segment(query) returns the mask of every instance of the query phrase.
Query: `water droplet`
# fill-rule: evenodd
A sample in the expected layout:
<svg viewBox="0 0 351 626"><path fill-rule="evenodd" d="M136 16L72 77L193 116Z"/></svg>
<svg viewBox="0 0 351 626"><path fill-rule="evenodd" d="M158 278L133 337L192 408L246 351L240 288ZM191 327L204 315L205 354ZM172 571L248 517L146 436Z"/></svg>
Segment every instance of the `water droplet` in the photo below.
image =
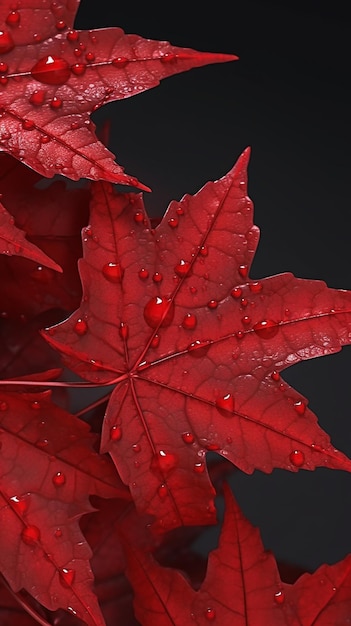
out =
<svg viewBox="0 0 351 626"><path fill-rule="evenodd" d="M111 62L113 66L119 69L123 69L128 64L129 60L125 57L116 57Z"/></svg>
<svg viewBox="0 0 351 626"><path fill-rule="evenodd" d="M149 271L144 268L142 268L138 273L138 275L140 279L145 280L149 277Z"/></svg>
<svg viewBox="0 0 351 626"><path fill-rule="evenodd" d="M195 439L194 435L190 432L186 432L182 434L182 438L184 442L184 443L189 444L193 444L195 440Z"/></svg>
<svg viewBox="0 0 351 626"><path fill-rule="evenodd" d="M279 330L279 326L276 321L270 320L264 320L257 323L253 326L254 331L260 338L265 339L272 339L278 334Z"/></svg>
<svg viewBox="0 0 351 626"><path fill-rule="evenodd" d="M52 99L50 102L50 107L54 110L56 110L62 107L63 106L63 102L62 99L55 96Z"/></svg>
<svg viewBox="0 0 351 626"><path fill-rule="evenodd" d="M112 283L118 283L122 280L124 272L119 263L115 263L111 262L109 263L104 265L102 269L102 272L105 279Z"/></svg>
<svg viewBox="0 0 351 626"><path fill-rule="evenodd" d="M301 401L296 401L294 404L294 408L297 413L302 416L303 415L304 415L306 409L306 405L305 402Z"/></svg>
<svg viewBox="0 0 351 626"><path fill-rule="evenodd" d="M216 616L216 612L213 608L209 607L208 607L205 612L205 617L210 621L214 620Z"/></svg>
<svg viewBox="0 0 351 626"><path fill-rule="evenodd" d="M168 221L168 225L172 228L176 228L178 225L178 219L176 218L170 218Z"/></svg>
<svg viewBox="0 0 351 626"><path fill-rule="evenodd" d="M40 540L41 535L40 531L38 527L34 525L31 525L24 527L21 533L21 538L25 544L33 546Z"/></svg>
<svg viewBox="0 0 351 626"><path fill-rule="evenodd" d="M77 335L81 336L85 335L88 331L88 325L86 321L84 319L80 318L76 321L76 322L74 326L74 331Z"/></svg>
<svg viewBox="0 0 351 626"><path fill-rule="evenodd" d="M160 336L157 334L155 334L151 341L151 347L155 349L156 348L159 346L160 340Z"/></svg>
<svg viewBox="0 0 351 626"><path fill-rule="evenodd" d="M251 318L248 316L244 316L241 321L242 321L243 325L247 326L250 325L251 321Z"/></svg>
<svg viewBox="0 0 351 626"><path fill-rule="evenodd" d="M25 498L23 497L14 496L10 498L10 502L13 508L17 511L20 516L24 515L27 511L29 507L29 498L27 497Z"/></svg>
<svg viewBox="0 0 351 626"><path fill-rule="evenodd" d="M71 66L71 70L73 74L77 75L75 76L80 76L84 74L86 70L86 64L82 63L76 63Z"/></svg>
<svg viewBox="0 0 351 626"><path fill-rule="evenodd" d="M304 456L303 452L302 452L298 450L294 450L290 455L289 458L292 464L296 467L300 467L304 464L305 460L305 456Z"/></svg>
<svg viewBox="0 0 351 626"><path fill-rule="evenodd" d="M8 71L8 65L4 62L0 62L0 73L3 74L7 73Z"/></svg>
<svg viewBox="0 0 351 626"><path fill-rule="evenodd" d="M144 216L143 212L139 211L135 213L133 217L134 217L134 221L137 223L143 223L144 221Z"/></svg>
<svg viewBox="0 0 351 626"><path fill-rule="evenodd" d="M53 484L57 487L61 487L62 486L66 483L66 479L65 475L61 472L57 472L53 477L52 480Z"/></svg>
<svg viewBox="0 0 351 626"><path fill-rule="evenodd" d="M168 473L175 468L178 462L178 458L175 454L167 452L161 449L153 458L151 462L150 467L153 471L160 471L163 475Z"/></svg>
<svg viewBox="0 0 351 626"><path fill-rule="evenodd" d="M245 279L247 277L248 273L248 265L240 265L238 269L238 271L241 277Z"/></svg>
<svg viewBox="0 0 351 626"><path fill-rule="evenodd" d="M201 256L206 257L208 254L208 247L206 245L202 245L204 246L201 246L199 251Z"/></svg>
<svg viewBox="0 0 351 626"><path fill-rule="evenodd" d="M9 52L13 49L15 45L12 37L11 34L6 31L4 31L0 30L0 54L4 54Z"/></svg>
<svg viewBox="0 0 351 626"><path fill-rule="evenodd" d="M280 373L274 370L271 374L272 381L273 379L275 382L279 382L280 380Z"/></svg>
<svg viewBox="0 0 351 626"><path fill-rule="evenodd" d="M33 130L35 129L35 125L34 121L28 119L24 119L22 123L22 126L24 130Z"/></svg>
<svg viewBox="0 0 351 626"><path fill-rule="evenodd" d="M31 401L30 408L34 410L39 410L41 409L41 405L39 401L33 401L32 403Z"/></svg>
<svg viewBox="0 0 351 626"><path fill-rule="evenodd" d="M45 90L35 90L31 95L29 98L29 102L35 106L39 106L43 104L45 100L46 92Z"/></svg>
<svg viewBox="0 0 351 626"><path fill-rule="evenodd" d="M8 408L8 403L5 401L0 401L0 411L6 411Z"/></svg>
<svg viewBox="0 0 351 626"><path fill-rule="evenodd" d="M86 53L85 57L87 62L90 63L94 61L95 59L95 54L92 52L90 51Z"/></svg>
<svg viewBox="0 0 351 626"><path fill-rule="evenodd" d="M141 446L138 444L133 444L132 447L132 451L135 453L139 453L141 450Z"/></svg>
<svg viewBox="0 0 351 626"><path fill-rule="evenodd" d="M197 462L199 463L195 463L193 469L195 473L204 473L205 469L205 464L201 462Z"/></svg>
<svg viewBox="0 0 351 626"><path fill-rule="evenodd" d="M242 308L243 306L243 308L247 307L248 303L248 300L246 298L242 298L240 302Z"/></svg>
<svg viewBox="0 0 351 626"><path fill-rule="evenodd" d="M70 76L70 69L66 60L54 55L48 55L37 62L33 67L31 71L33 78L45 84L54 85L62 85L66 83Z"/></svg>
<svg viewBox="0 0 351 626"><path fill-rule="evenodd" d="M218 305L218 301L214 300L210 300L207 304L208 308L212 309L216 309Z"/></svg>
<svg viewBox="0 0 351 626"><path fill-rule="evenodd" d="M259 282L254 282L249 284L249 288L252 293L258 293L262 291L262 284Z"/></svg>
<svg viewBox="0 0 351 626"><path fill-rule="evenodd" d="M220 449L220 446L218 444L214 443L206 443L204 447L209 451L216 451Z"/></svg>
<svg viewBox="0 0 351 626"><path fill-rule="evenodd" d="M9 13L6 19L6 22L9 26L13 27L17 27L19 25L20 21L20 15L19 11L15 10Z"/></svg>
<svg viewBox="0 0 351 626"><path fill-rule="evenodd" d="M161 484L158 488L157 492L160 498L163 499L167 497L168 495L168 489L166 485L165 484Z"/></svg>
<svg viewBox="0 0 351 626"><path fill-rule="evenodd" d="M59 577L61 584L65 587L71 587L74 581L75 577L75 570L71 569L63 568L59 571Z"/></svg>
<svg viewBox="0 0 351 626"><path fill-rule="evenodd" d="M187 349L192 357L201 358L203 358L207 353L210 346L211 345L209 341L205 341L197 340L189 344L189 345Z"/></svg>
<svg viewBox="0 0 351 626"><path fill-rule="evenodd" d="M79 33L75 30L71 30L67 32L66 36L67 40L71 42L75 42L77 41L79 37Z"/></svg>
<svg viewBox="0 0 351 626"><path fill-rule="evenodd" d="M61 538L63 534L61 529L59 528L58 528L54 531L54 535L56 539L57 539Z"/></svg>
<svg viewBox="0 0 351 626"><path fill-rule="evenodd" d="M173 319L174 313L174 307L173 303L169 299L162 297L156 296L149 301L146 305L144 309L144 317L147 324L152 328L156 328L159 324L164 327L170 325Z"/></svg>
<svg viewBox="0 0 351 626"><path fill-rule="evenodd" d="M193 314L187 313L189 314L186 314L182 322L182 324L183 328L191 330L195 328L197 324L197 319L195 315Z"/></svg>
<svg viewBox="0 0 351 626"><path fill-rule="evenodd" d="M234 398L231 393L228 393L216 399L215 402L216 407L220 414L224 416L225 417L230 417L234 410L235 406L235 402Z"/></svg>
<svg viewBox="0 0 351 626"><path fill-rule="evenodd" d="M51 141L51 137L47 135L42 135L40 139L40 140L42 144L46 144L50 142Z"/></svg>
<svg viewBox="0 0 351 626"><path fill-rule="evenodd" d="M234 287L236 288L232 289L231 294L232 297L238 299L241 297L242 293L242 289L239 287Z"/></svg>
<svg viewBox="0 0 351 626"><path fill-rule="evenodd" d="M120 441L122 437L122 430L121 426L117 425L112 426L110 430L110 436L111 440L116 441Z"/></svg>
<svg viewBox="0 0 351 626"><path fill-rule="evenodd" d="M55 25L55 26L58 31L62 31L63 30L67 27L66 23L62 20L58 20Z"/></svg>
<svg viewBox="0 0 351 626"><path fill-rule="evenodd" d="M183 259L182 258L176 266L175 264L174 270L177 275L181 277L186 276L188 273L190 269L191 265L191 263Z"/></svg>
<svg viewBox="0 0 351 626"><path fill-rule="evenodd" d="M274 594L274 601L278 604L280 605L284 603L285 599L285 595L283 591L279 591L275 593Z"/></svg>
<svg viewBox="0 0 351 626"><path fill-rule="evenodd" d="M153 281L156 283L160 283L163 279L163 275L159 272L155 272L152 277Z"/></svg>
<svg viewBox="0 0 351 626"><path fill-rule="evenodd" d="M119 334L120 336L123 340L127 340L129 335L129 327L127 323L121 322L120 325L119 330Z"/></svg>

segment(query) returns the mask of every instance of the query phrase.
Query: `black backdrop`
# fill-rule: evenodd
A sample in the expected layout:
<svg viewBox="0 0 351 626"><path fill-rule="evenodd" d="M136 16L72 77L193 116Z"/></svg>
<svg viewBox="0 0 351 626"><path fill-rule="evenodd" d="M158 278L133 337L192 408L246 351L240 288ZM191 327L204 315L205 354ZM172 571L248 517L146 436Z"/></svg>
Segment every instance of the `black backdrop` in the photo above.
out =
<svg viewBox="0 0 351 626"><path fill-rule="evenodd" d="M82 0L76 23L77 28L121 27L128 33L135 33L148 38L169 40L172 44L207 51L234 53L241 57L238 62L197 69L165 80L159 87L127 100L107 105L93 115L96 125L109 118L112 123L110 146L122 167L154 190L144 198L150 214L161 215L171 200L196 191L207 181L219 178L229 170L243 149L250 144L252 152L249 174L249 192L255 204L255 223L261 228L261 241L251 274L253 279L290 270L300 277L324 279L330 287L351 289L350 206L349 194L350 148L349 44L351 28L345 11L334 2L327 9L322 2L232 1L230 5L222 0L198 8L199 3L164 2L153 9L153 3L115 2L108 0ZM324 562L333 563L351 552L350 474L318 468L315 472L300 471L298 475L276 470L269 476L256 472L250 477L237 472L232 481L232 487L245 513L261 530L265 546L273 550L278 558L312 569ZM351 457L350 400L351 347L336 355L300 364L285 372L284 377L309 399L322 427L330 433L334 445ZM208 545L213 547L217 531L209 531Z"/></svg>

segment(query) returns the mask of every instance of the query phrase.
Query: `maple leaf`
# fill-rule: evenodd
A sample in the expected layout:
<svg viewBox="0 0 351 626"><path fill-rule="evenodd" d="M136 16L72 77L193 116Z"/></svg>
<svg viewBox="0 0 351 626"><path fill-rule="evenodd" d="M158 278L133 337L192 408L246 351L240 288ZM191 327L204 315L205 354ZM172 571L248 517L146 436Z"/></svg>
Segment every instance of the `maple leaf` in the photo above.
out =
<svg viewBox="0 0 351 626"><path fill-rule="evenodd" d="M148 189L134 178L125 174L122 168L114 162L114 156L97 138L89 114L107 102L132 96L155 86L164 78L203 65L234 60L238 57L230 55L197 52L191 49L172 46L167 42L154 41L134 35L126 35L119 27L87 31L73 30L74 21L80 0L65 0L51 3L41 0L23 0L16 9L11 0L2 0L0 10L0 150L8 152L45 176L51 177L56 173L75 179L84 178L101 179Z"/></svg>
<svg viewBox="0 0 351 626"><path fill-rule="evenodd" d="M0 155L0 189L4 201L17 227L27 232L28 245L41 254L29 256L32 261L18 257L0 256L0 273L2 277L0 300L2 316L7 318L32 317L50 309L62 309L70 314L80 303L81 289L77 267L77 261L81 254L81 229L88 221L88 203L89 193L87 189L69 189L65 180L57 180L44 188L36 187L43 182L43 177L5 153ZM15 250L22 250L22 243L15 232ZM62 268L63 272L59 273L53 270ZM21 186L16 182L21 179Z"/></svg>
<svg viewBox="0 0 351 626"><path fill-rule="evenodd" d="M25 233L14 225L14 219L0 202L0 254L7 255L16 255L25 257L36 262L36 264L43 265L56 271L62 272L61 267L51 259L43 252L25 238Z"/></svg>
<svg viewBox="0 0 351 626"><path fill-rule="evenodd" d="M138 549L128 537L127 528L122 532L128 561L127 574L134 588L136 616L143 626L208 626L209 622L219 623L223 626L293 626L325 626L348 623L351 612L351 555L335 565L323 565L313 574L303 574L294 585L281 582L277 565L272 554L264 550L258 529L254 528L244 517L230 492L229 488L225 486L226 510L218 548L210 553L205 579L199 590L195 591L179 571L161 567L150 554Z"/></svg>
<svg viewBox="0 0 351 626"><path fill-rule="evenodd" d="M116 497L129 498L129 494L118 478L112 463L93 450L97 437L90 433L88 425L51 403L49 391L39 394L19 394L2 392L0 402L1 454L0 477L0 517L2 532L0 536L0 570L15 593L24 589L43 605L51 610L62 608L80 616L90 626L102 626L104 621L92 589L93 578L89 563L91 551L79 527L79 520L82 515L93 510L88 498L92 493L107 498Z"/></svg>
<svg viewBox="0 0 351 626"><path fill-rule="evenodd" d="M69 319L45 331L44 335L51 345L62 353L67 366L84 378L97 384L115 385L106 412L102 434L102 450L110 453L123 481L129 485L138 508L156 516L159 530L181 525L213 523L215 518L214 495L206 468L205 457L207 451L216 451L248 474L257 469L269 473L274 468L313 470L317 466L351 470L351 462L331 445L328 435L321 430L305 399L281 379L280 371L299 361L336 352L351 340L351 292L327 288L323 281L299 279L286 273L256 281L249 279L249 271L260 233L252 223L252 203L247 194L247 166L249 154L247 150L227 175L215 182L208 183L196 194L171 203L161 223L153 231L145 213L141 195L115 193L107 183L93 183L89 237L83 231L84 257L79 266L83 289L82 305Z"/></svg>

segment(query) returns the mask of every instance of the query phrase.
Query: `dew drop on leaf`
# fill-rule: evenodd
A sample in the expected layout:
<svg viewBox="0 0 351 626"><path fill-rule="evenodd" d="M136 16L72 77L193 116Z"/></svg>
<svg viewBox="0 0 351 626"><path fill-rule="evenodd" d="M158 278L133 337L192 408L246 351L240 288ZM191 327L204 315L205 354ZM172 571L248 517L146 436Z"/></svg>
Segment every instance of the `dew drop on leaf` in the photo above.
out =
<svg viewBox="0 0 351 626"><path fill-rule="evenodd" d="M34 121L28 119L24 119L22 123L22 128L25 130L33 130L35 129L35 125Z"/></svg>
<svg viewBox="0 0 351 626"><path fill-rule="evenodd" d="M205 469L205 464L201 462L197 462L199 463L195 463L194 468L193 467L194 472L199 474L204 473Z"/></svg>
<svg viewBox="0 0 351 626"><path fill-rule="evenodd" d="M1 31L0 29L0 54L4 54L9 52L13 49L15 45L12 37L11 34L6 31Z"/></svg>
<svg viewBox="0 0 351 626"><path fill-rule="evenodd" d="M193 444L195 440L195 439L194 435L190 432L186 432L182 434L182 438L184 442L184 443L189 444Z"/></svg>
<svg viewBox="0 0 351 626"><path fill-rule="evenodd" d="M207 305L208 307L208 308L212 309L216 309L218 305L218 302L215 300L210 300Z"/></svg>
<svg viewBox="0 0 351 626"><path fill-rule="evenodd" d="M157 492L158 492L159 497L162 499L166 498L168 495L168 489L166 485L165 484L161 484L158 488Z"/></svg>
<svg viewBox="0 0 351 626"><path fill-rule="evenodd" d="M146 305L144 309L144 317L147 324L152 328L156 328L159 324L164 327L170 325L173 319L174 313L174 307L173 303L169 299L162 297L156 296L149 301Z"/></svg>
<svg viewBox="0 0 351 626"><path fill-rule="evenodd" d="M40 539L41 534L39 529L37 526L33 525L28 525L22 530L21 535L21 540L28 545L35 545Z"/></svg>
<svg viewBox="0 0 351 626"><path fill-rule="evenodd" d="M112 60L112 65L117 68L122 69L127 65L129 60L125 57L117 57Z"/></svg>
<svg viewBox="0 0 351 626"><path fill-rule="evenodd" d="M120 283L123 277L123 270L120 265L121 264L111 262L109 263L104 265L102 269L102 272L105 279L112 283Z"/></svg>
<svg viewBox="0 0 351 626"><path fill-rule="evenodd" d="M53 477L52 480L53 484L57 487L61 487L62 486L66 483L66 479L65 475L61 472L57 472Z"/></svg>
<svg viewBox="0 0 351 626"><path fill-rule="evenodd" d="M48 55L37 62L33 67L31 71L33 78L45 84L52 85L62 85L66 83L70 76L70 67L65 59L52 55Z"/></svg>
<svg viewBox="0 0 351 626"><path fill-rule="evenodd" d="M302 452L298 450L294 450L290 455L289 457L292 464L296 467L300 467L304 464L305 460L305 456Z"/></svg>
<svg viewBox="0 0 351 626"><path fill-rule="evenodd" d="M177 456L175 454L167 452L161 449L153 458L150 466L152 470L160 471L162 474L166 474L175 468L178 462Z"/></svg>
<svg viewBox="0 0 351 626"><path fill-rule="evenodd" d="M264 339L272 339L277 335L279 331L279 327L276 321L270 320L263 320L253 325L254 332L261 338Z"/></svg>
<svg viewBox="0 0 351 626"><path fill-rule="evenodd" d="M111 427L110 432L110 437L112 441L120 441L122 437L122 429L119 425L115 425Z"/></svg>
<svg viewBox="0 0 351 626"><path fill-rule="evenodd" d="M251 321L251 318L248 316L244 316L241 321L242 321L242 324L246 326L250 325Z"/></svg>
<svg viewBox="0 0 351 626"><path fill-rule="evenodd" d="M213 608L209 607L208 607L205 612L205 617L210 621L214 620L216 616L216 612Z"/></svg>
<svg viewBox="0 0 351 626"><path fill-rule="evenodd" d="M246 265L240 265L238 269L240 276L245 279L247 277L248 273L248 266Z"/></svg>
<svg viewBox="0 0 351 626"><path fill-rule="evenodd" d="M259 282L254 282L249 284L249 288L252 293L258 293L262 291L262 284Z"/></svg>
<svg viewBox="0 0 351 626"><path fill-rule="evenodd" d="M74 581L75 577L75 570L72 569L62 568L59 573L59 578L62 585L66 587L71 587Z"/></svg>
<svg viewBox="0 0 351 626"><path fill-rule="evenodd" d="M151 347L155 349L156 348L159 346L160 340L160 336L157 334L155 334L151 341Z"/></svg>
<svg viewBox="0 0 351 626"><path fill-rule="evenodd" d="M88 326L86 322L86 321L81 318L79 318L76 322L74 326L74 331L77 335L82 336L84 336L88 331Z"/></svg>
<svg viewBox="0 0 351 626"><path fill-rule="evenodd" d="M27 512L29 505L29 499L28 497L24 498L22 497L14 496L10 498L10 500L11 506L17 511L19 515L22 515Z"/></svg>
<svg viewBox="0 0 351 626"><path fill-rule="evenodd" d="M140 279L145 280L149 277L149 271L144 268L143 268L139 271L138 275Z"/></svg>
<svg viewBox="0 0 351 626"><path fill-rule="evenodd" d="M30 408L34 410L39 410L41 409L41 405L39 401L33 401L32 403L31 401Z"/></svg>
<svg viewBox="0 0 351 626"><path fill-rule="evenodd" d="M170 218L168 221L168 225L172 228L176 228L178 225L178 219L176 218Z"/></svg>
<svg viewBox="0 0 351 626"><path fill-rule="evenodd" d="M137 223L143 223L144 219L144 214L140 211L139 211L134 214L134 221Z"/></svg>
<svg viewBox="0 0 351 626"><path fill-rule="evenodd" d="M236 299L239 299L242 295L242 289L239 287L234 287L231 292L231 296Z"/></svg>
<svg viewBox="0 0 351 626"><path fill-rule="evenodd" d="M56 539L57 539L61 538L63 534L61 529L59 528L58 528L54 531L54 535Z"/></svg>
<svg viewBox="0 0 351 626"><path fill-rule="evenodd" d="M179 276L182 277L187 275L189 271L191 266L190 262L181 259L177 265L174 268L175 273Z"/></svg>
<svg viewBox="0 0 351 626"><path fill-rule="evenodd" d="M68 31L66 36L67 40L71 42L75 42L78 41L79 37L79 33L75 30L72 30Z"/></svg>
<svg viewBox="0 0 351 626"><path fill-rule="evenodd" d="M54 110L60 109L63 105L63 102L61 98L55 97L50 101L50 107Z"/></svg>
<svg viewBox="0 0 351 626"><path fill-rule="evenodd" d="M296 401L294 404L294 408L296 412L300 415L304 415L306 409L306 405L305 402L301 401Z"/></svg>
<svg viewBox="0 0 351 626"><path fill-rule="evenodd" d="M119 329L119 334L121 338L121 339L126 340L128 339L129 333L129 325L121 321Z"/></svg>
<svg viewBox="0 0 351 626"><path fill-rule="evenodd" d="M231 393L228 393L216 399L215 402L216 407L220 414L224 416L225 417L230 417L232 412L233 412L235 407L235 403L234 398Z"/></svg>
<svg viewBox="0 0 351 626"><path fill-rule="evenodd" d="M140 444L133 444L132 447L132 451L135 453L139 453L141 451L141 447Z"/></svg>
<svg viewBox="0 0 351 626"><path fill-rule="evenodd" d="M20 22L20 15L19 11L15 10L12 10L8 15L6 19L6 22L9 26L14 27L18 26Z"/></svg>
<svg viewBox="0 0 351 626"><path fill-rule="evenodd" d="M284 603L285 599L285 596L283 591L279 591L274 594L274 601L278 604L280 605Z"/></svg>
<svg viewBox="0 0 351 626"><path fill-rule="evenodd" d="M45 90L35 90L31 95L29 98L29 102L35 106L39 106L43 104L45 100L46 92Z"/></svg>
<svg viewBox="0 0 351 626"><path fill-rule="evenodd" d="M195 315L189 313L185 315L185 316L182 323L183 328L191 330L195 328L197 324L197 319Z"/></svg>
<svg viewBox="0 0 351 626"><path fill-rule="evenodd" d="M210 346L210 341L205 341L197 340L189 344L188 348L189 353L192 357L199 358L203 358L207 353Z"/></svg>
<svg viewBox="0 0 351 626"><path fill-rule="evenodd" d="M80 76L84 74L86 70L86 64L82 63L76 63L71 66L71 70L73 74L77 75L75 76Z"/></svg>
<svg viewBox="0 0 351 626"><path fill-rule="evenodd" d="M274 382L279 382L280 380L280 376L279 372L275 371L273 371L271 375L272 380L276 381Z"/></svg>

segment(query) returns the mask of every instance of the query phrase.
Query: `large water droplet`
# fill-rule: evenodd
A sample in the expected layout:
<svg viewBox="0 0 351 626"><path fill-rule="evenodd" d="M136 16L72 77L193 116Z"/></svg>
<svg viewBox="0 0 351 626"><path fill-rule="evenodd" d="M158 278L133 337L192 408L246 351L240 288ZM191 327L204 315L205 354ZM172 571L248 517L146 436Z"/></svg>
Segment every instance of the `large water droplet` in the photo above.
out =
<svg viewBox="0 0 351 626"><path fill-rule="evenodd" d="M44 103L46 94L46 90L35 90L31 95L29 98L29 102L35 106L40 106Z"/></svg>
<svg viewBox="0 0 351 626"><path fill-rule="evenodd" d="M276 321L270 320L263 320L253 325L254 332L261 338L264 339L272 339L278 334L279 330L279 326Z"/></svg>
<svg viewBox="0 0 351 626"><path fill-rule="evenodd" d="M159 272L155 272L152 277L152 278L155 283L159 283L162 282L163 278L163 275Z"/></svg>
<svg viewBox="0 0 351 626"><path fill-rule="evenodd" d="M296 401L294 404L294 408L298 415L304 415L306 408L306 403L302 401Z"/></svg>
<svg viewBox="0 0 351 626"><path fill-rule="evenodd" d="M40 539L41 534L39 529L37 526L33 525L29 525L24 528L21 533L21 538L25 544L32 546L36 544Z"/></svg>
<svg viewBox="0 0 351 626"><path fill-rule="evenodd" d="M240 265L238 269L238 271L241 277L245 279L247 277L248 273L248 265Z"/></svg>
<svg viewBox="0 0 351 626"><path fill-rule="evenodd" d="M4 31L0 30L0 54L4 54L9 52L13 49L15 45L12 37L11 34L6 31Z"/></svg>
<svg viewBox="0 0 351 626"><path fill-rule="evenodd" d="M182 277L187 275L190 269L191 265L189 261L184 261L186 260L181 259L177 265L174 268L175 273L179 276Z"/></svg>
<svg viewBox="0 0 351 626"><path fill-rule="evenodd" d="M262 291L262 284L259 282L253 282L249 284L249 288L252 293L258 293Z"/></svg>
<svg viewBox="0 0 351 626"><path fill-rule="evenodd" d="M138 272L139 279L145 280L149 277L149 273L147 269L143 268Z"/></svg>
<svg viewBox="0 0 351 626"><path fill-rule="evenodd" d="M117 68L120 69L122 69L128 64L129 60L125 57L117 57L112 60L112 65Z"/></svg>
<svg viewBox="0 0 351 626"><path fill-rule="evenodd" d="M234 287L231 292L231 296L236 299L239 299L242 295L242 289L239 287Z"/></svg>
<svg viewBox="0 0 351 626"><path fill-rule="evenodd" d="M273 379L275 382L279 382L280 380L280 373L274 370L271 374L272 381Z"/></svg>
<svg viewBox="0 0 351 626"><path fill-rule="evenodd" d="M16 27L19 25L20 21L20 15L19 11L15 10L12 10L8 15L6 19L6 23L10 26L12 27Z"/></svg>
<svg viewBox="0 0 351 626"><path fill-rule="evenodd" d="M193 468L194 472L199 474L204 473L205 469L205 464L201 462L197 462L199 463L195 463Z"/></svg>
<svg viewBox="0 0 351 626"><path fill-rule="evenodd" d="M34 65L31 71L31 75L37 80L45 84L54 85L62 85L66 83L70 76L70 67L65 59L53 55L49 55L41 59Z"/></svg>
<svg viewBox="0 0 351 626"><path fill-rule="evenodd" d="M71 66L71 70L74 75L79 76L83 75L85 73L86 69L86 64L82 63L76 63Z"/></svg>
<svg viewBox="0 0 351 626"><path fill-rule="evenodd" d="M300 467L304 464L305 460L305 456L302 451L296 450L295 450L290 454L289 458L292 464L296 467Z"/></svg>
<svg viewBox="0 0 351 626"><path fill-rule="evenodd" d="M189 353L192 357L199 358L203 358L207 353L210 346L210 341L206 341L196 340L189 345L187 349L188 349Z"/></svg>
<svg viewBox="0 0 351 626"><path fill-rule="evenodd" d="M208 607L205 612L205 616L209 621L213 621L215 619L216 615L216 611L212 607Z"/></svg>
<svg viewBox="0 0 351 626"><path fill-rule="evenodd" d="M75 577L75 570L72 569L62 568L59 573L59 577L61 584L65 587L71 587L74 581Z"/></svg>
<svg viewBox="0 0 351 626"><path fill-rule="evenodd" d="M25 497L14 496L10 498L11 507L12 506L18 513L21 516L26 513L29 507L29 501L30 503L29 497L23 498Z"/></svg>
<svg viewBox="0 0 351 626"><path fill-rule="evenodd" d="M120 283L123 277L123 270L120 265L119 263L115 263L111 262L109 263L104 265L102 269L102 272L105 279L112 283Z"/></svg>
<svg viewBox="0 0 351 626"><path fill-rule="evenodd" d="M216 399L215 402L216 407L220 414L224 416L225 417L230 417L234 410L235 406L235 402L234 398L231 393L228 393Z"/></svg>
<svg viewBox="0 0 351 626"><path fill-rule="evenodd" d="M285 596L284 592L280 590L281 591L277 591L279 592L274 593L274 601L279 605L283 604L285 600Z"/></svg>
<svg viewBox="0 0 351 626"><path fill-rule="evenodd" d="M146 305L144 309L144 317L147 324L152 328L156 328L159 324L164 327L170 325L173 319L174 313L174 306L172 302L168 298L156 296L149 301Z"/></svg>

